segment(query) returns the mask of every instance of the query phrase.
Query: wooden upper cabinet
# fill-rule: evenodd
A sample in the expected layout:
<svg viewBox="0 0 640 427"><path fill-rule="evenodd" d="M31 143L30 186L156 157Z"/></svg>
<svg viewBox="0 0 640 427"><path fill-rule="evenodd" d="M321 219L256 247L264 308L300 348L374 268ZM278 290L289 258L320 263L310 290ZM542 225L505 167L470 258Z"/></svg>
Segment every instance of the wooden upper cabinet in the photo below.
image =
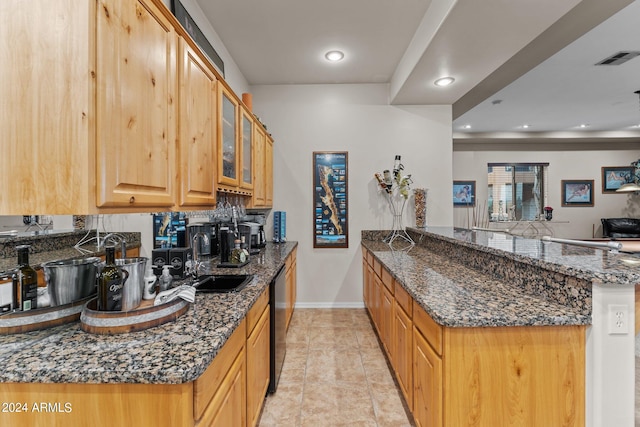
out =
<svg viewBox="0 0 640 427"><path fill-rule="evenodd" d="M273 206L273 141L269 135L266 135L265 152L265 170L264 174L265 186L265 205L269 207Z"/></svg>
<svg viewBox="0 0 640 427"><path fill-rule="evenodd" d="M240 176L239 165L238 120L239 103L233 95L224 85L220 84L218 90L218 104L219 112L218 117L219 121L218 128L219 135L218 154L218 183L238 188Z"/></svg>
<svg viewBox="0 0 640 427"><path fill-rule="evenodd" d="M96 117L97 136L96 151L97 206L102 207L150 206L169 207L174 204L175 160L175 136L176 52L177 36L170 22L150 0L99 0L97 14L96 53L97 112Z"/></svg>
<svg viewBox="0 0 640 427"><path fill-rule="evenodd" d="M179 116L180 130L178 148L180 193L179 202L180 206L201 206L214 205L216 198L216 177L215 173L216 163L217 137L217 81L216 77L199 55L184 39L180 37L180 53L181 65L179 75L179 89L180 93L179 104Z"/></svg>
<svg viewBox="0 0 640 427"><path fill-rule="evenodd" d="M261 124L257 123L254 127L254 187L252 203L253 207L261 207L265 206L266 195L265 192L265 153L266 137L264 129Z"/></svg>
<svg viewBox="0 0 640 427"><path fill-rule="evenodd" d="M253 119L248 111L243 106L240 110L240 118L241 156L242 160L241 165L241 174L240 187L246 189L253 189L253 152L252 148L253 144Z"/></svg>
<svg viewBox="0 0 640 427"><path fill-rule="evenodd" d="M25 2L21 0L1 0L0 5L0 63L2 68L0 84L0 147L3 158L3 167L0 171L0 215L91 213L96 210L93 195L94 158L91 147L93 130L93 82L91 75L92 32L94 27L95 2L71 0L36 0Z"/></svg>

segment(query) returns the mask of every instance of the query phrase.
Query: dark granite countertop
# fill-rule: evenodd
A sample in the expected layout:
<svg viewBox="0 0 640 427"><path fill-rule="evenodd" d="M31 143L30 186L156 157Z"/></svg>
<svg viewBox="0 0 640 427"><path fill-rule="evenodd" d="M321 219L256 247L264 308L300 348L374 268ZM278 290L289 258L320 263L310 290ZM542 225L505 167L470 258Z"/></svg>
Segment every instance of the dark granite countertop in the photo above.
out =
<svg viewBox="0 0 640 427"><path fill-rule="evenodd" d="M564 255L567 268L562 269L562 260L555 262L550 270L544 270L538 265L532 270L531 264L535 264L535 253L531 253L534 247L540 247L535 239L516 238L507 247L518 247L516 263L511 252L465 240L469 234L462 232L463 240L459 239L452 229L431 230L410 233L418 244L409 250L392 250L386 243L382 242L379 234L363 232L362 245L369 250L426 312L439 324L449 327L539 326L562 325L585 325L591 323L591 282L587 280L588 262L584 264L580 274L575 274L577 253L583 252L586 257L608 258L601 251L588 248L564 248L573 255ZM545 264L550 262L549 254L562 251L559 243L545 244ZM460 254L462 245L466 245L473 250ZM446 241L444 245L436 244L443 236ZM493 260L488 260L486 254L488 250ZM474 263L484 265L485 271ZM421 236L429 240L421 242ZM532 261L524 261L533 255Z"/></svg>
<svg viewBox="0 0 640 427"><path fill-rule="evenodd" d="M80 383L156 383L173 384L189 382L198 378L206 369L227 340L239 325L262 292L284 264L286 258L297 245L296 241L278 244L269 243L258 255L252 255L250 264L239 269L215 269L215 274L255 274L253 280L242 291L219 294L197 294L196 301L185 314L173 322L138 332L108 336L91 334L82 331L78 322L42 331L0 337L0 382Z"/></svg>

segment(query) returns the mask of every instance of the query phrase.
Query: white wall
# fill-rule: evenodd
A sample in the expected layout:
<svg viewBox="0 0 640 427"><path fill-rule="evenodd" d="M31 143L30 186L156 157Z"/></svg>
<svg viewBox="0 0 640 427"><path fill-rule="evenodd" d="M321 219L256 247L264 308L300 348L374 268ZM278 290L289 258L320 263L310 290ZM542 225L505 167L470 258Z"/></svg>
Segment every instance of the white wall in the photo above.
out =
<svg viewBox="0 0 640 427"><path fill-rule="evenodd" d="M203 12L196 0L179 0L217 53L224 62L224 74L225 80L240 98L242 93L249 91L249 85L246 79L227 50L219 36L205 17ZM162 0L167 9L171 10L171 0Z"/></svg>
<svg viewBox="0 0 640 427"><path fill-rule="evenodd" d="M558 224L553 227L557 237L583 239L592 238L594 228L596 237L601 236L601 218L614 217L640 217L640 196L635 195L602 193L601 166L628 166L640 156L640 150L593 150L579 151L575 150L555 151L519 151L506 148L500 151L454 151L453 156L453 180L475 180L477 187L477 200L481 203L487 200L487 164L491 162L549 162L548 175L549 175L547 205L553 207L553 221L568 221L568 224ZM566 179L594 179L594 207L561 207L561 181ZM464 208L455 208L454 213L454 225L459 226L467 226L468 211Z"/></svg>
<svg viewBox="0 0 640 427"><path fill-rule="evenodd" d="M391 214L375 183L374 173L393 168L394 155L399 154L407 172L412 174L415 188L428 187L428 223L432 225L451 225L452 211L449 188L452 177L451 106L419 106L401 107L388 105L388 85L282 85L282 86L252 86L254 112L264 120L274 138L274 210L287 211L287 238L298 241L298 303L302 306L321 306L334 307L362 305L362 284L360 234L362 229L387 229L391 227ZM348 151L349 241L349 249L314 249L312 239L314 230L312 156L313 151ZM413 210L411 205L405 223L413 225ZM267 223L272 224L271 216Z"/></svg>

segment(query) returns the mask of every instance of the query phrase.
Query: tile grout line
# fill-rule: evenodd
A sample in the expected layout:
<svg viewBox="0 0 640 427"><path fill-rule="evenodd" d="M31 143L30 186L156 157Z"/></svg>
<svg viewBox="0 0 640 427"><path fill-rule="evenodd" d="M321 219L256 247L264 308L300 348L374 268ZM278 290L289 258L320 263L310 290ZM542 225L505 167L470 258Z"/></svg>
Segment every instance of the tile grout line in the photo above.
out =
<svg viewBox="0 0 640 427"><path fill-rule="evenodd" d="M303 405L304 401L307 382L307 372L309 359L310 347L310 341L308 325L305 329L306 337L306 349L305 354L306 354L304 367L304 371L302 383L302 389L298 413L299 416L297 424L298 426L302 426L303 420Z"/></svg>
<svg viewBox="0 0 640 427"><path fill-rule="evenodd" d="M369 376L369 372L366 367L364 361L361 338L358 338L358 335L356 335L358 342L358 347L360 358L366 378L368 391L372 406L375 418L375 423L377 427L379 426L378 413L377 407L376 407L372 389L372 385Z"/></svg>

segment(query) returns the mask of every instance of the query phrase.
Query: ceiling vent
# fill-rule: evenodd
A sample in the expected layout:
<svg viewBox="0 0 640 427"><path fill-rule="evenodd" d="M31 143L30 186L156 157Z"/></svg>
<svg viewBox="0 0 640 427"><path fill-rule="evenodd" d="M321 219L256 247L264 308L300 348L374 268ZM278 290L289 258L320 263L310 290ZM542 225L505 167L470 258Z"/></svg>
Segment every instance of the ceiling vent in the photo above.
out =
<svg viewBox="0 0 640 427"><path fill-rule="evenodd" d="M620 65L640 55L640 51L622 51L610 56L599 62L594 65Z"/></svg>

